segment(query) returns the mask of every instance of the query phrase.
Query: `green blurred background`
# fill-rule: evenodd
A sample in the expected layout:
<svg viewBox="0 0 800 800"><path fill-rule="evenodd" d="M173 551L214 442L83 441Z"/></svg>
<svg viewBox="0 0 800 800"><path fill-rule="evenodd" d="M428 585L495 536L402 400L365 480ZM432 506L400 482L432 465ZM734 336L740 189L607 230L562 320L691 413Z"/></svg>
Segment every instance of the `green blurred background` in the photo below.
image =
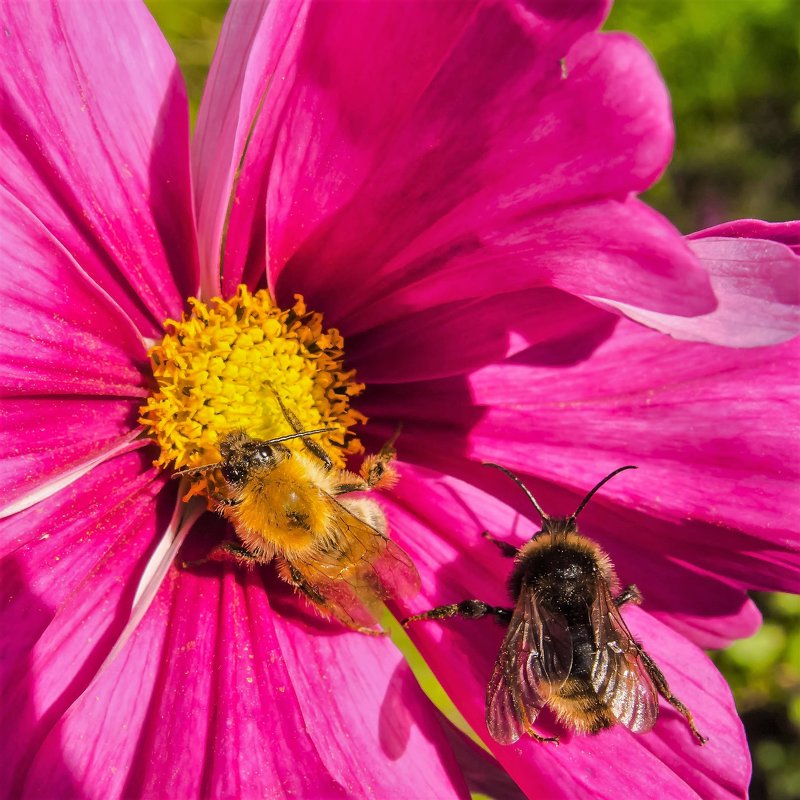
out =
<svg viewBox="0 0 800 800"><path fill-rule="evenodd" d="M645 43L656 59L671 92L676 123L676 152L666 175L644 198L687 233L730 219L753 217L775 221L799 218L800 203L800 0L618 0L605 28L632 32ZM758 634L713 657L730 682L748 733L754 761L752 799L791 800L800 794L800 597L786 595L756 596L766 621ZM221 0L147 0L178 58L188 86L194 118L227 3Z"/></svg>

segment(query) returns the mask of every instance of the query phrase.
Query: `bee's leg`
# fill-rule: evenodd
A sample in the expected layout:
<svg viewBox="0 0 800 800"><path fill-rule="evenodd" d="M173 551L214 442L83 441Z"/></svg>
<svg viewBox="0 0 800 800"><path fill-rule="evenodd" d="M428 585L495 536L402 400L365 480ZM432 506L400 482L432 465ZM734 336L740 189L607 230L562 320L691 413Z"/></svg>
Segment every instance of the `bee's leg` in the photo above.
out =
<svg viewBox="0 0 800 800"><path fill-rule="evenodd" d="M353 492L366 491L378 488L389 488L397 481L397 474L391 462L396 456L394 444L400 432L399 427L396 432L377 454L370 454L365 457L359 470L360 480L343 483L333 487L332 494L337 495Z"/></svg>
<svg viewBox="0 0 800 800"><path fill-rule="evenodd" d="M637 642L636 644L640 658L658 693L681 714L685 717L693 734L701 745L705 744L709 739L698 732L693 717L689 710L671 691L664 675L648 654L643 649Z"/></svg>
<svg viewBox="0 0 800 800"><path fill-rule="evenodd" d="M402 621L402 625L406 626L412 622L424 620L434 620L447 618L455 616L460 616L470 619L477 619L487 616L494 616L498 622L506 624L510 622L514 609L493 606L478 600L466 600L459 603L437 607L426 612L413 615Z"/></svg>
<svg viewBox="0 0 800 800"><path fill-rule="evenodd" d="M297 568L287 562L288 571L292 584L304 594L310 600L317 605L325 607L326 603L325 598L308 583Z"/></svg>
<svg viewBox="0 0 800 800"><path fill-rule="evenodd" d="M321 461L326 471L330 471L333 467L331 459L320 445L310 437L306 436L301 436L300 438L307 450L314 456ZM304 431L302 424L295 414L285 406L277 392L270 383L269 386L281 410L284 417L295 433L302 434Z"/></svg>
<svg viewBox="0 0 800 800"><path fill-rule="evenodd" d="M210 496L214 503L220 506L229 507L233 507L241 503L241 499L227 497L217 492L212 492Z"/></svg>
<svg viewBox="0 0 800 800"><path fill-rule="evenodd" d="M632 583L624 588L614 601L615 605L619 608L626 603L632 602L638 605L642 602L642 596L637 586Z"/></svg>
<svg viewBox="0 0 800 800"><path fill-rule="evenodd" d="M389 441L385 443L378 453L367 455L363 461L359 473L363 481L358 491L370 490L377 488L390 488L397 481L397 473L391 462L396 458L396 451L394 445L400 432L399 426Z"/></svg>
<svg viewBox="0 0 800 800"><path fill-rule="evenodd" d="M558 746L560 739L559 741L559 737L545 737L540 735L534 731L530 728L526 728L526 733L536 740L543 743L545 742L552 743Z"/></svg>
<svg viewBox="0 0 800 800"><path fill-rule="evenodd" d="M512 558L516 556L518 552L518 548L509 543L497 539L487 531L483 531L481 535L497 547L503 556Z"/></svg>
<svg viewBox="0 0 800 800"><path fill-rule="evenodd" d="M252 553L242 546L233 542L226 541L221 543L212 549L204 558L189 562L185 561L181 563L182 568L188 569L206 564L210 562L220 562L233 561L251 568L259 564L266 563L264 559Z"/></svg>

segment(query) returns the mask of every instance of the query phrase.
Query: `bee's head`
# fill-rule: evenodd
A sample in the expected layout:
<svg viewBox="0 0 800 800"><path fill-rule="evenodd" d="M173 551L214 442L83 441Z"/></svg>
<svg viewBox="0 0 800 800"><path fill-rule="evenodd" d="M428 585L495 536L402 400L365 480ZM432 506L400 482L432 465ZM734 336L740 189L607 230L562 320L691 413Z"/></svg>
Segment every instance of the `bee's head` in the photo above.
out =
<svg viewBox="0 0 800 800"><path fill-rule="evenodd" d="M245 484L251 474L256 471L270 470L290 455L290 451L281 445L266 441L252 439L223 454L220 471L223 477L231 486L239 487Z"/></svg>
<svg viewBox="0 0 800 800"><path fill-rule="evenodd" d="M548 517L543 518L541 530L538 535L549 534L556 539L564 539L568 534L577 532L577 524L574 516L566 517Z"/></svg>
<svg viewBox="0 0 800 800"><path fill-rule="evenodd" d="M220 441L220 451L221 459L217 465L225 481L232 486L237 488L244 485L253 472L273 469L280 463L291 456L291 451L281 443L288 440L307 437L325 432L331 429L318 429L309 431L303 431L267 440L255 439L241 429L228 434Z"/></svg>

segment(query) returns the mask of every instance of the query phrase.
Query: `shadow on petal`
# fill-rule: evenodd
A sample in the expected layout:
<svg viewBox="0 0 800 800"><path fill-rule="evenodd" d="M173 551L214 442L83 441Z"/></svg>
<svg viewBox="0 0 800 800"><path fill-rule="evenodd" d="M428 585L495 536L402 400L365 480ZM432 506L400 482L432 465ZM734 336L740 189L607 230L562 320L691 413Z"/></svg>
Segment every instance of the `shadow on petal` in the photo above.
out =
<svg viewBox="0 0 800 800"><path fill-rule="evenodd" d="M35 701L35 688L36 672L33 668L31 650L26 640L15 635L15 628L4 625L0 631L0 649L3 655L0 665L0 685L3 689L4 702L0 718L0 725L6 733L2 738L3 743L0 747L0 794L5 797L17 797L22 795L25 773L35 754L36 740L42 738L35 733L40 726ZM4 599L7 603L12 598L23 606L30 617L52 618L54 610L45 603L43 598L28 590L24 571L20 567L15 556L4 559L1 570ZM73 778L62 754L58 752L53 759L52 770L60 776L58 783L61 797L76 797L81 794L79 786ZM6 689L17 675L25 676L19 681L13 709L9 705ZM18 750L20 742L25 744ZM18 746L12 751L12 745ZM13 730L15 735L8 735Z"/></svg>

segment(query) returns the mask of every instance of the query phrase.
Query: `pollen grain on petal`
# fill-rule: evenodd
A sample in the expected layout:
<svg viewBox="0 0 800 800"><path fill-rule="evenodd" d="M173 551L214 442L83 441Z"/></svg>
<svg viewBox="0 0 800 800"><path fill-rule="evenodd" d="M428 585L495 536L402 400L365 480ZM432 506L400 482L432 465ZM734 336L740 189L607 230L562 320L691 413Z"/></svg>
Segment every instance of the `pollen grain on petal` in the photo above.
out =
<svg viewBox="0 0 800 800"><path fill-rule="evenodd" d="M332 428L320 440L337 466L343 466L347 454L363 450L359 441L349 428L367 418L350 407L350 400L365 388L355 380L355 371L343 369L344 343L337 329L324 329L321 314L307 311L303 298L295 294L295 305L285 310L276 306L266 289L252 293L242 284L231 299L212 298L208 303L190 297L190 311L179 320L166 320L164 338L149 351L156 387L141 410L139 422L162 449L156 465L178 469L215 462L220 457L216 442L231 430L244 430L255 438L267 439L291 433L276 396L294 413L305 430Z"/></svg>

